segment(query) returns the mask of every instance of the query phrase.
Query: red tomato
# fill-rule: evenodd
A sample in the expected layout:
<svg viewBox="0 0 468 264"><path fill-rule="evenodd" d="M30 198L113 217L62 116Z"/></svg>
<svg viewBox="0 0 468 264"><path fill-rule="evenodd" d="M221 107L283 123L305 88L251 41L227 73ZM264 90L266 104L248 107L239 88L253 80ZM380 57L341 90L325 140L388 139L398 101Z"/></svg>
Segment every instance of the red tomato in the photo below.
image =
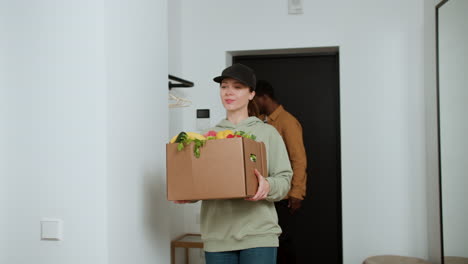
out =
<svg viewBox="0 0 468 264"><path fill-rule="evenodd" d="M203 135L206 137L211 136L216 137L216 133L217 134L215 131L211 130L212 131L209 131Z"/></svg>

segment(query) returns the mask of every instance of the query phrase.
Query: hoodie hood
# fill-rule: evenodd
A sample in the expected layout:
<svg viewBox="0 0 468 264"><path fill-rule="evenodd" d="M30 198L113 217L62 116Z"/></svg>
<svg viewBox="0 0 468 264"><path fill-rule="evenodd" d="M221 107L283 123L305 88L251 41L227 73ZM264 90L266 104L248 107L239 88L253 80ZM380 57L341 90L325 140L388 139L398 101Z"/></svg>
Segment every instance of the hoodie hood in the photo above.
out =
<svg viewBox="0 0 468 264"><path fill-rule="evenodd" d="M251 130L248 128L251 128L259 124L263 124L263 121L262 121L256 117L252 116L245 119L243 120L236 125L232 123L228 120L224 119L216 125L216 128L224 130L228 129L233 130Z"/></svg>

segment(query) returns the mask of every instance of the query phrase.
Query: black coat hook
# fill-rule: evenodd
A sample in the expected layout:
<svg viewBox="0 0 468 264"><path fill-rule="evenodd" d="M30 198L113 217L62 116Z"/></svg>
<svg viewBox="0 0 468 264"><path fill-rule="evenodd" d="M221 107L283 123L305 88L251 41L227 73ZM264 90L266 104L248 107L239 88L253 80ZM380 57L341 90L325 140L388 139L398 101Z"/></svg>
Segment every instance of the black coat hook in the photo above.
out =
<svg viewBox="0 0 468 264"><path fill-rule="evenodd" d="M178 82L179 83L171 83L173 82L169 81L169 89L170 90L173 88L186 88L193 87L194 85L194 83L172 75L168 75L168 78L171 80Z"/></svg>

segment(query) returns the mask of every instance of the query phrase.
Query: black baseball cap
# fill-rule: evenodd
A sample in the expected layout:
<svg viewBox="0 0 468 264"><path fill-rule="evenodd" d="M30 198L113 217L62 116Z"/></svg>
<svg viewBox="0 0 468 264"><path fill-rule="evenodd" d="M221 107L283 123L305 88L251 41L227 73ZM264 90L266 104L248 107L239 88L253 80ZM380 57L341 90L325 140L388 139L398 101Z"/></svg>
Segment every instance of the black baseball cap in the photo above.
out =
<svg viewBox="0 0 468 264"><path fill-rule="evenodd" d="M242 64L238 63L237 63L223 70L221 76L215 77L213 80L218 83L221 83L223 79L228 78L232 78L237 80L250 87L254 90L255 90L256 86L256 77L254 71L250 68Z"/></svg>

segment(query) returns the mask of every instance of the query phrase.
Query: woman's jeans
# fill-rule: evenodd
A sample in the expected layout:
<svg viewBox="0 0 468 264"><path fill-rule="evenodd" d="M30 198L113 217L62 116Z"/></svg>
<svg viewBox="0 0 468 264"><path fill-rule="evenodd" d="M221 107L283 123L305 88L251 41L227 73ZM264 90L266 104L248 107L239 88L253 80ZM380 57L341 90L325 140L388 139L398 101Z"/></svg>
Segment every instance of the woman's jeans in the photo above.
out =
<svg viewBox="0 0 468 264"><path fill-rule="evenodd" d="M232 251L216 252L205 252L206 264L276 264L277 252L277 247L259 247L257 248L253 248L241 250Z"/></svg>

